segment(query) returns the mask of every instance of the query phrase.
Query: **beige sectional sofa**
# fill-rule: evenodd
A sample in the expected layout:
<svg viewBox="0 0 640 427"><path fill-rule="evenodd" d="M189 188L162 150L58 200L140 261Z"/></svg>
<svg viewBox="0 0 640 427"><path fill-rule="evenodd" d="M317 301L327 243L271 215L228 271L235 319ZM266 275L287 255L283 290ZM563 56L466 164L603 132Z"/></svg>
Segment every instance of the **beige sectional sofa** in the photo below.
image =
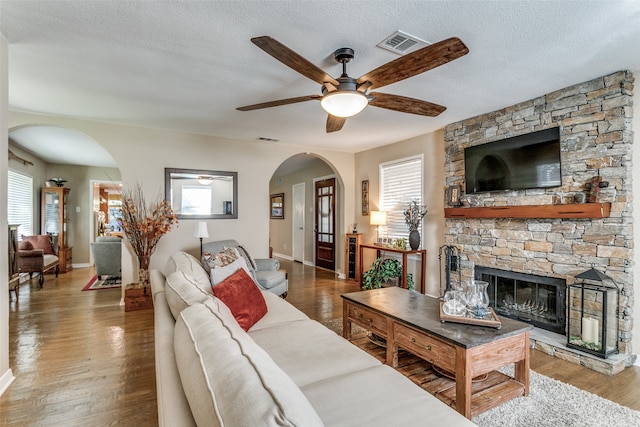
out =
<svg viewBox="0 0 640 427"><path fill-rule="evenodd" d="M283 299L267 291L261 291L267 306L267 313L247 331L241 328L228 307L213 295L207 274L196 259L180 251L169 258L165 272L153 270L151 276L155 314L155 336L158 419L160 426L314 426L470 426L474 424L400 374L304 314Z"/></svg>

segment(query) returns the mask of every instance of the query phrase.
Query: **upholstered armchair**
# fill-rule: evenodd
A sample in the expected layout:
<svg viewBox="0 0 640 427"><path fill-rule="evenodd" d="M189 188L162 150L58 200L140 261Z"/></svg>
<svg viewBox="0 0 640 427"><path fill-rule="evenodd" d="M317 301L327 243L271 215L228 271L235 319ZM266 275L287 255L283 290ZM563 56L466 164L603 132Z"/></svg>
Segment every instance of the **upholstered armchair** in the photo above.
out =
<svg viewBox="0 0 640 427"><path fill-rule="evenodd" d="M209 242L203 244L203 251L208 252L214 255L226 248L236 248L242 257L248 260L247 264L254 279L258 284L259 288L269 291L286 299L288 288L288 280L286 270L281 270L279 260L272 258L253 259L243 246L234 240L223 240L221 241Z"/></svg>
<svg viewBox="0 0 640 427"><path fill-rule="evenodd" d="M122 239L116 236L101 236L96 238L96 242L91 242L90 246L92 253L96 270L96 274L101 278L102 275L119 276L121 275L121 261Z"/></svg>
<svg viewBox="0 0 640 427"><path fill-rule="evenodd" d="M39 273L39 284L42 289L44 280L44 273L50 270L54 270L56 279L58 277L59 269L58 247L52 243L50 235L42 235L26 236L22 235L22 241L18 242L18 249L17 254L18 264L18 268L21 273L29 273L31 279L34 273Z"/></svg>

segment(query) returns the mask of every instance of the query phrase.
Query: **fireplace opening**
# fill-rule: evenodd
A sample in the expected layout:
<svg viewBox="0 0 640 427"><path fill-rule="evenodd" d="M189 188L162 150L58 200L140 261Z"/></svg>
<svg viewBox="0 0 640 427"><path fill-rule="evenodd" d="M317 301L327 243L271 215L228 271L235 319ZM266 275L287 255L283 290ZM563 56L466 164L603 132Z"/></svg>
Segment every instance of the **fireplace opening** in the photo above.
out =
<svg viewBox="0 0 640 427"><path fill-rule="evenodd" d="M525 322L546 330L565 335L566 280L562 279L514 272L497 269L475 266L475 279L489 282L488 290L490 305L497 314Z"/></svg>

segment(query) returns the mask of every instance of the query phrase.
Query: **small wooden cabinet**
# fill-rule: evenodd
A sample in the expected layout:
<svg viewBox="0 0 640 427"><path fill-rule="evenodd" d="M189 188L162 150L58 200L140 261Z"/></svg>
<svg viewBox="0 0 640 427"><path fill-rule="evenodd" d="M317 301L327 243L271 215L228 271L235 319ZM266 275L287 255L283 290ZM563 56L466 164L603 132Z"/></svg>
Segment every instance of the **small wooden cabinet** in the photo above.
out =
<svg viewBox="0 0 640 427"><path fill-rule="evenodd" d="M346 234L346 256L345 258L347 274L347 279L354 280L357 282L360 282L360 277L359 258L358 254L361 241L362 234L355 233L351 234Z"/></svg>
<svg viewBox="0 0 640 427"><path fill-rule="evenodd" d="M58 256L60 260L59 272L64 273L71 269L72 255L72 250L68 243L68 238L67 229L69 221L68 208L68 195L71 189L63 187L43 187L41 191L41 234L46 234L51 236L54 244L58 246Z"/></svg>

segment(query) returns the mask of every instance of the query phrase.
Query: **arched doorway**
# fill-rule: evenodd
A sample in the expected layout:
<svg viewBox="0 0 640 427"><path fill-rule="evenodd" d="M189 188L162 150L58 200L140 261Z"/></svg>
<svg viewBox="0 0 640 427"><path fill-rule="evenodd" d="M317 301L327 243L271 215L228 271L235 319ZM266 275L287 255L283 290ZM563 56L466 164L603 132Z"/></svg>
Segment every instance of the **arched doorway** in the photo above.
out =
<svg viewBox="0 0 640 427"><path fill-rule="evenodd" d="M339 244L342 226L340 218L343 211L344 200L343 181L332 165L322 158L312 153L301 153L286 159L275 171L270 181L270 196L283 195L284 203L284 218L275 218L271 215L269 238L274 257L276 256L314 266L319 266L318 256L326 257L324 250L318 250L319 236L333 244L333 263L329 267L326 263L321 266L335 271L338 261L336 255L342 246ZM332 203L330 204L327 196L318 198L316 189L319 185L326 189L327 181L334 181L332 190L323 190L326 194L331 193Z"/></svg>

